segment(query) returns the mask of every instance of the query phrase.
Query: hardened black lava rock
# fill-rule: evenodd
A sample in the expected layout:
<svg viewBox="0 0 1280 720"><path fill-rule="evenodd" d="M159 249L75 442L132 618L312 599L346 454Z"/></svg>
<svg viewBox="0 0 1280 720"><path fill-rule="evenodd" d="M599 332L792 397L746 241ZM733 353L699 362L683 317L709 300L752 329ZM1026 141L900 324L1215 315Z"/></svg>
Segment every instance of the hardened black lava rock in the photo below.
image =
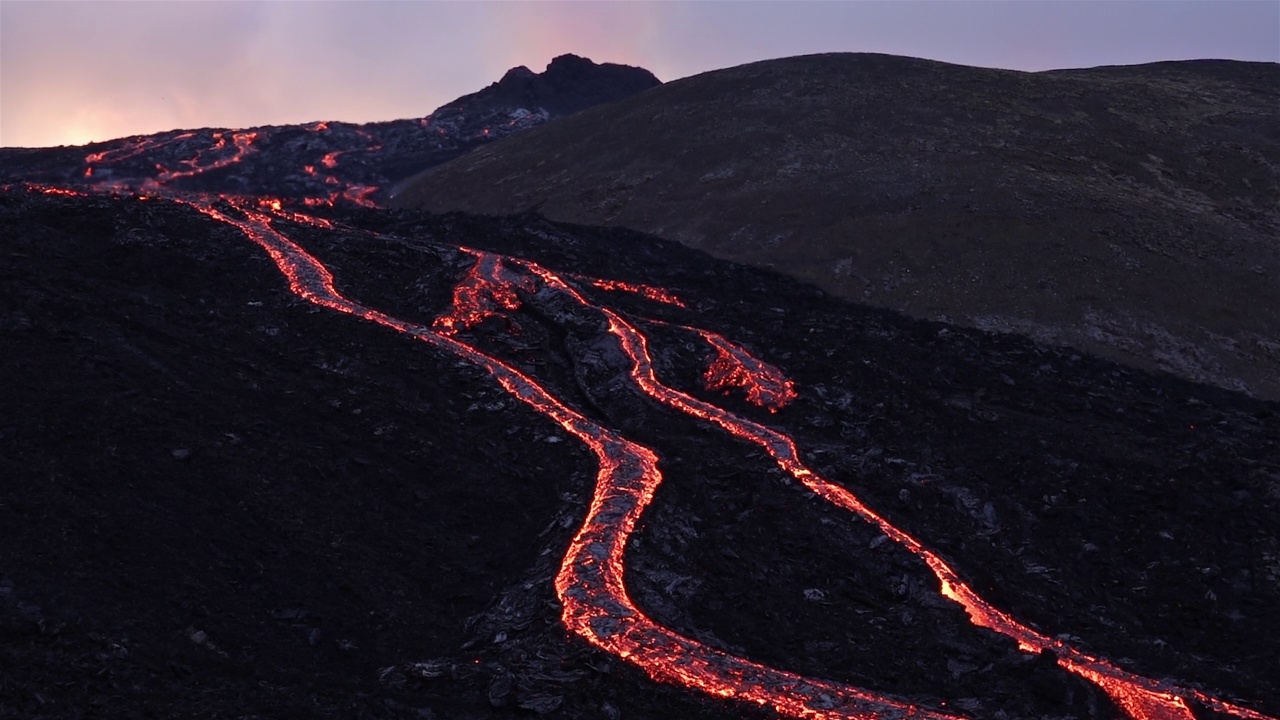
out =
<svg viewBox="0 0 1280 720"><path fill-rule="evenodd" d="M102 196L66 197L10 188L0 196L0 458L0 718L705 718L771 718L771 714L651 680L564 630L552 579L590 501L596 472L593 456L560 427L515 401L482 371L421 342L297 299L267 255L235 229L169 201ZM1280 405L1020 339L917 320L832 298L809 286L640 234L551 223L532 215L507 219L370 210L326 210L352 229L331 231L283 222L278 227L327 264L346 295L403 319L427 324L446 310L471 261L456 244L531 258L555 271L662 286L679 295L687 309L573 283L647 332L662 381L794 436L805 461L941 554L995 604L1036 627L1145 676L1174 679L1276 716L1280 707L1274 659L1280 647ZM608 338L581 316L529 295L507 321L490 319L461 336L535 377L570 406L659 452L665 479L627 550L627 585L637 604L657 621L696 639L787 670L839 681L975 718L1122 718L1097 688L967 622L921 563L863 523L788 481L759 450L643 398L601 351ZM743 345L796 380L797 401L775 414L701 387L711 351L686 330L652 321L703 326Z"/></svg>

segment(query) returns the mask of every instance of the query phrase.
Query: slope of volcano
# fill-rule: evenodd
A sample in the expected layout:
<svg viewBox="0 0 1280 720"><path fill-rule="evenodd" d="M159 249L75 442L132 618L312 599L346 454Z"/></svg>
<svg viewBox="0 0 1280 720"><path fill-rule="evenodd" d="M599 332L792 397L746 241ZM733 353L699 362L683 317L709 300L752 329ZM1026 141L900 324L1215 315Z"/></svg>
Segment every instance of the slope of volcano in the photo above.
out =
<svg viewBox="0 0 1280 720"><path fill-rule="evenodd" d="M998 718L1188 718L1280 716L1275 658L1280 650L1280 405L1002 336L854 305L787 278L634 232L558 224L530 215L504 219L339 207L311 209L276 201L125 196L17 186L0 191L0 331L9 349L0 360L0 717L770 718L744 687L789 716ZM971 622L931 566L896 533L908 533L978 595L1046 639L1043 653ZM673 673L659 669L672 635L643 646L615 645L639 616L680 638ZM656 377L717 423L680 410L635 377L639 333ZM662 479L627 533L616 534L634 472ZM727 427L793 438L803 473ZM815 474L859 498L886 523L876 524L812 489ZM617 560L624 584L600 595L590 573ZM1101 659L1104 676L1068 670L1082 652ZM772 369L771 393L743 393ZM854 695L883 712L853 714ZM623 538L615 556L598 537Z"/></svg>
<svg viewBox="0 0 1280 720"><path fill-rule="evenodd" d="M924 318L1005 331L1277 400L1280 392L1280 111L1280 66L1262 63L1195 61L1031 73L966 67L879 54L832 54L767 61L690 77L497 144L428 172L396 197L395 205L506 214L536 208L550 219L643 230L730 259L776 269L850 299Z"/></svg>

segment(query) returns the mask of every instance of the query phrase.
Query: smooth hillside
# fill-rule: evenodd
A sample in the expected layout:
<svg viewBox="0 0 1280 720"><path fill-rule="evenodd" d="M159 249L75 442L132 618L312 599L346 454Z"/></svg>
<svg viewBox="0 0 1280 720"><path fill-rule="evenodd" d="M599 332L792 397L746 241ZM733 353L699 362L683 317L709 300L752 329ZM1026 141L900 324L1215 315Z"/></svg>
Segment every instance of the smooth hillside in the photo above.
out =
<svg viewBox="0 0 1280 720"><path fill-rule="evenodd" d="M644 230L728 258L782 271L840 296L922 317L1005 331L1273 399L1280 392L1280 65L1226 61L1194 61L1033 73L977 68L874 54L829 54L765 61L679 80L490 145L424 174L393 201L400 206L501 214L536 208L550 219Z"/></svg>

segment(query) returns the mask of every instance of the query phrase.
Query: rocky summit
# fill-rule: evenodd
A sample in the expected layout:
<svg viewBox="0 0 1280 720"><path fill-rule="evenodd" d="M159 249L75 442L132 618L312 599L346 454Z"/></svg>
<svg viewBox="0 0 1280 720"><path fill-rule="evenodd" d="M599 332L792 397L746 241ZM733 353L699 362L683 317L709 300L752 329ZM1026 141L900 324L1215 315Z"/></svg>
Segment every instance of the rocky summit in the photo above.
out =
<svg viewBox="0 0 1280 720"><path fill-rule="evenodd" d="M1276 400L1280 395L1280 145L1280 65L1211 60L1027 73L872 54L831 54L765 61L691 77L483 149L427 173L394 200L401 206L498 214L537 209L551 219L642 230L730 259L775 269L849 299L919 317L1020 335Z"/></svg>

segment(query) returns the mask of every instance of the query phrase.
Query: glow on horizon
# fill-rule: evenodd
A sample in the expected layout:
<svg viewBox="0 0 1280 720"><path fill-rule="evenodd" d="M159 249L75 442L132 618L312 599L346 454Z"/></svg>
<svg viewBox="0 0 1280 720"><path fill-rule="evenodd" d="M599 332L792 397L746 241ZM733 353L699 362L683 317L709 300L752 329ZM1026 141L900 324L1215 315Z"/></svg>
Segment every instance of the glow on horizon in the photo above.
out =
<svg viewBox="0 0 1280 720"><path fill-rule="evenodd" d="M817 2L240 2L226 0L184 2L3 0L0 11L0 146L43 146L83 143L180 128L249 126L332 120L362 122L423 116L444 103L488 85L516 64L541 71L553 56L571 52L594 60L644 66L666 81L756 60L819 52L880 52L990 67L1033 70L1210 57L1280 62L1280 3L1269 0L1155 0L1148 2L1089 2L1020 0Z"/></svg>

